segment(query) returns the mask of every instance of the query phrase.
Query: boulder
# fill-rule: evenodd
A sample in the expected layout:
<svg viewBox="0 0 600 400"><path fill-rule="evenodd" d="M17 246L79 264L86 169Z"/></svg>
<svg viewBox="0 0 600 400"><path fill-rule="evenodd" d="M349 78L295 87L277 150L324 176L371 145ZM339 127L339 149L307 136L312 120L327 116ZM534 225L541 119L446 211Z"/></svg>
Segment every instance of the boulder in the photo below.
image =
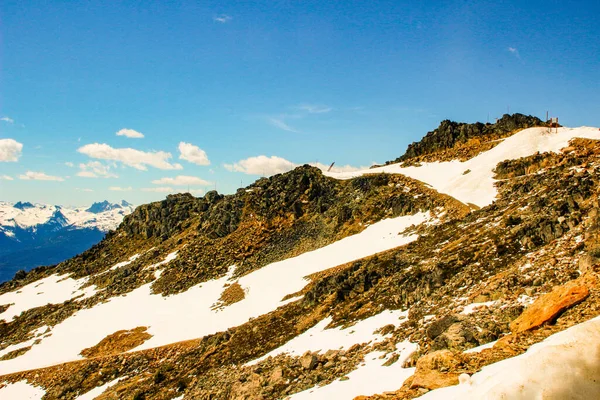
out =
<svg viewBox="0 0 600 400"><path fill-rule="evenodd" d="M549 293L540 297L523 312L518 318L511 322L510 327L512 332L517 333L523 332L540 326L546 322L554 319L565 310L577 304L585 299L589 294L589 290L582 280L578 279L561 286L557 286Z"/></svg>
<svg viewBox="0 0 600 400"><path fill-rule="evenodd" d="M431 339L435 339L443 333L453 324L460 320L456 316L452 315L448 315L431 323L427 329L427 336Z"/></svg>
<svg viewBox="0 0 600 400"><path fill-rule="evenodd" d="M270 376L270 383L273 384L277 384L282 383L284 382L283 375L283 370L281 366L276 366L273 370Z"/></svg>
<svg viewBox="0 0 600 400"><path fill-rule="evenodd" d="M313 354L308 352L301 357L300 362L301 365L303 369L309 370L313 369L316 365L318 361L317 357Z"/></svg>
<svg viewBox="0 0 600 400"><path fill-rule="evenodd" d="M440 350L428 354L422 357L417 361L415 373L410 384L410 389L425 388L430 390L448 386L459 384L459 373L453 372L463 363L459 355L449 350Z"/></svg>

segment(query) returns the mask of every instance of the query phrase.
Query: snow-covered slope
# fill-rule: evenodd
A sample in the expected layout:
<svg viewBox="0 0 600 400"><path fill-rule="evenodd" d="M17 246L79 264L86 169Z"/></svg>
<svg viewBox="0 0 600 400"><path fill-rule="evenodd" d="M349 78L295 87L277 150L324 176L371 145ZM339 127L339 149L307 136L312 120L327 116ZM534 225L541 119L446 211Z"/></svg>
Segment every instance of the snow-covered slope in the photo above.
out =
<svg viewBox="0 0 600 400"><path fill-rule="evenodd" d="M73 256L87 249L102 239L106 232L116 229L126 215L132 212L135 207L124 201L119 204L112 204L107 202L95 203L91 208L84 207L74 208L43 204L0 202L0 282L10 279L16 271L21 269L26 270L36 266L57 263Z"/></svg>
<svg viewBox="0 0 600 400"><path fill-rule="evenodd" d="M79 353L84 349L93 346L108 335L119 330L146 326L153 337L136 349L146 349L204 336L242 324L248 320L269 312L290 301L281 301L285 296L299 292L308 282L305 276L408 243L416 239L417 235L402 235L403 231L411 225L424 223L430 218L424 213L381 221L369 227L361 233L314 251L270 265L240 278L238 282L246 293L244 299L222 310L213 308L230 281L234 268L223 278L206 282L180 294L167 297L152 294L149 283L121 297L113 298L90 309L84 309L52 328L49 336L44 338L23 356L0 362L0 375L80 359ZM20 312L45 302L61 302L82 294L86 296L94 290L80 290L81 282L65 277L52 276L41 281L31 284L17 292L10 292L0 296L0 304L15 303L0 315L0 319L9 321ZM168 262L159 268L170 268ZM173 261L175 255L166 258ZM41 298L36 292L43 292Z"/></svg>
<svg viewBox="0 0 600 400"><path fill-rule="evenodd" d="M523 130L505 139L498 145L490 150L464 162L456 160L445 162L424 163L420 166L403 167L399 164L393 164L382 167L359 171L337 173L329 171L326 175L340 179L348 179L366 174L385 173L398 173L417 179L430 185L440 192L448 194L465 203L471 203L481 207L491 204L496 197L497 192L494 186L493 170L499 162L510 159L515 159L532 155L538 152L557 152L568 145L569 141L574 138L581 138L600 139L600 129L593 127L563 128L549 132L547 128L531 128Z"/></svg>

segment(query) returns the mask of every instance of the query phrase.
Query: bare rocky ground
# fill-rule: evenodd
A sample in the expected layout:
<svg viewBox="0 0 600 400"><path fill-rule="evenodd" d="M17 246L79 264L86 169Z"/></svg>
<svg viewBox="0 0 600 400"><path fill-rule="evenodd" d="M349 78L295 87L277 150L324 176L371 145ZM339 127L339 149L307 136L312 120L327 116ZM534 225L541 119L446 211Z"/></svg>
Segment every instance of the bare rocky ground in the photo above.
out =
<svg viewBox="0 0 600 400"><path fill-rule="evenodd" d="M124 378L99 398L106 399L172 399L184 394L186 399L278 399L344 377L362 363L365 355L375 349L393 354L398 343L408 340L420 346L404 365L417 367L415 375L405 381L398 379L396 391L365 397L371 399L411 399L436 388L458 383L460 373L474 374L484 366L521 353L553 333L600 315L600 143L577 138L561 153L539 154L497 165L499 197L494 204L476 211L411 179L383 174L342 182L330 180L308 166L286 176L259 182L235 196L217 199L216 193L199 200L182 196L138 209L114 235L91 251L55 268L35 271L20 282L11 282L0 289L8 291L58 270L74 272L80 276L107 271L113 263L145 250L144 254L129 266L129 272L106 272L93 281L111 290L77 304L73 302L31 310L11 323L0 325L0 334L14 344L24 340L32 329L60 322L81 307L91 307L106 296L124 293L154 279L153 272L142 268L177 248L183 253L172 272L153 282L156 293L177 293L197 283L226 274L227 265L244 260L240 276L273 261L319 247L361 230L363 225L385 217L429 210L445 215L438 224L415 227L419 239L407 245L313 275L301 298L240 326L207 337L148 350L127 353L129 332L122 332L99 343L86 360L0 377L5 382L27 381L46 388L46 399L69 399L116 378ZM330 315L333 326L347 326L387 309L410 310L405 324L383 326L384 340L376 344L358 344L347 350L268 358L250 367L245 364L270 352ZM234 284L225 292L218 307L226 307L244 296ZM209 243L216 249L206 257L193 250ZM279 198L274 193L301 186L296 195ZM476 354L463 351L496 341L495 345ZM272 204L264 204L263 194L273 186ZM143 340L144 329L138 329L130 339ZM111 259L97 257L100 253L115 256ZM320 193L311 198L312 189Z"/></svg>

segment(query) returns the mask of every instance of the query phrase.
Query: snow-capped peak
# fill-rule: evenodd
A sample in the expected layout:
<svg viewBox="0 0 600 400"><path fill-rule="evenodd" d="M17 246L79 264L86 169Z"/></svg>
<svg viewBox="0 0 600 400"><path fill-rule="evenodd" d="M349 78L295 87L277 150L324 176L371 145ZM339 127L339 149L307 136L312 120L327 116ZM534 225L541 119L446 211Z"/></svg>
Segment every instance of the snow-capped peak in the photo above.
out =
<svg viewBox="0 0 600 400"><path fill-rule="evenodd" d="M91 207L90 207L85 211L96 214L115 209L120 209L123 207L119 204L114 204L109 202L105 200L105 201L93 203Z"/></svg>

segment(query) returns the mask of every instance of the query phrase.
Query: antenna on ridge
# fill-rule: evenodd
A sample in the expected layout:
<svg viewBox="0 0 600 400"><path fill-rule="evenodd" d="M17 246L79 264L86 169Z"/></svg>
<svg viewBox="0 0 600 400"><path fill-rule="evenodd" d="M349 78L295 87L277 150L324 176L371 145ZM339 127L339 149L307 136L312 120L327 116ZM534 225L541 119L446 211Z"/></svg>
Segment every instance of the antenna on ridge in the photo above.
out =
<svg viewBox="0 0 600 400"><path fill-rule="evenodd" d="M336 161L332 162L327 171L328 172L330 172L333 167L335 163L335 162Z"/></svg>

